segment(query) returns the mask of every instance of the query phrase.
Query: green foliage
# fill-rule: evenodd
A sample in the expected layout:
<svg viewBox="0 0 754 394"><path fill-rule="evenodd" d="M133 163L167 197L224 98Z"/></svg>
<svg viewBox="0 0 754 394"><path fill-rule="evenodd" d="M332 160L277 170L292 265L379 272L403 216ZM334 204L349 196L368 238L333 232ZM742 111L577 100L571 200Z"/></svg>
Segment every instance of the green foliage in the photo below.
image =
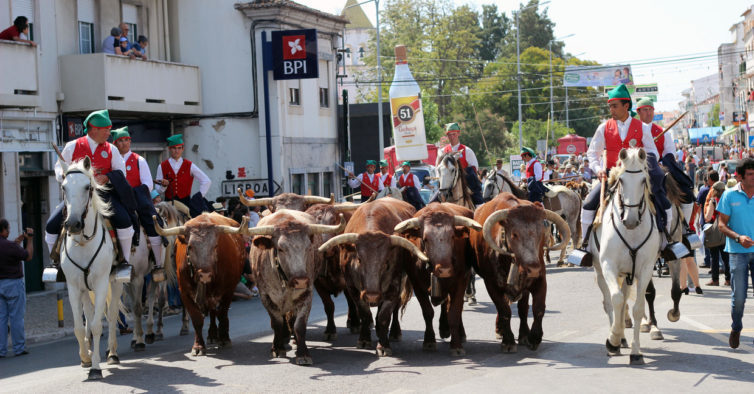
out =
<svg viewBox="0 0 754 394"><path fill-rule="evenodd" d="M720 126L719 114L720 112L720 104L716 103L713 107L708 115L708 122L710 127L715 127Z"/></svg>
<svg viewBox="0 0 754 394"><path fill-rule="evenodd" d="M533 119L529 119L522 123L523 146L526 146L536 150L538 140L547 140L547 147L552 147L557 146L557 139L576 132L573 129L566 127L564 123L556 122L550 124L549 129L549 137L547 134L548 129L547 121ZM511 130L513 134L518 134L518 122L515 122ZM519 154L517 143L512 149L510 154Z"/></svg>
<svg viewBox="0 0 754 394"><path fill-rule="evenodd" d="M422 100L422 108L424 112L424 121L427 143L437 143L444 134L443 125L439 124L438 109L437 104L431 100Z"/></svg>

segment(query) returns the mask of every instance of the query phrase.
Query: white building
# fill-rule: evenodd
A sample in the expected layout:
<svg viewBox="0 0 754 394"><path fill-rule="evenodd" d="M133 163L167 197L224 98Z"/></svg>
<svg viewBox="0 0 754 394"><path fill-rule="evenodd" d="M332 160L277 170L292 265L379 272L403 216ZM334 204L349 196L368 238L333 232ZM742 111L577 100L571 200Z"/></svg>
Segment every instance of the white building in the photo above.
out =
<svg viewBox="0 0 754 394"><path fill-rule="evenodd" d="M743 53L744 43L744 23L740 22L733 25L729 30L731 33L731 41L720 45L718 49L718 57L720 104L721 125L728 126L733 125L733 114L740 106L738 91L737 86L739 76L742 72L741 66L744 62L745 57Z"/></svg>
<svg viewBox="0 0 754 394"><path fill-rule="evenodd" d="M691 81L692 117L696 122L696 127L706 127L710 125L709 115L719 98L720 87L718 74L713 74Z"/></svg>
<svg viewBox="0 0 754 394"><path fill-rule="evenodd" d="M339 161L336 106L335 55L346 20L287 0L259 0L248 3L224 0L0 0L0 30L10 26L17 15L27 16L31 23L31 37L38 47L0 40L0 163L0 216L9 219L12 234L18 234L23 224L41 234L50 211L62 200L52 171L55 160L50 141L60 145L82 134L82 121L90 111L108 108L115 127L128 125L133 138L133 149L147 158L154 176L157 164L166 157L165 138L174 133L185 133L186 157L201 166L213 182L207 198L211 200L234 191L234 185L251 185L264 196L268 165L266 129L268 125L273 179L282 192L322 195L341 194L335 163ZM315 28L318 32L319 79L276 81L263 68L263 33L269 42L273 30ZM102 42L121 21L128 23L132 40L142 34L148 37L147 62L102 53ZM33 290L40 286L41 269L47 258L41 237L37 237L35 260L27 264L27 289ZM269 84L269 123L265 118L264 78ZM239 181L232 185L224 184L228 170Z"/></svg>

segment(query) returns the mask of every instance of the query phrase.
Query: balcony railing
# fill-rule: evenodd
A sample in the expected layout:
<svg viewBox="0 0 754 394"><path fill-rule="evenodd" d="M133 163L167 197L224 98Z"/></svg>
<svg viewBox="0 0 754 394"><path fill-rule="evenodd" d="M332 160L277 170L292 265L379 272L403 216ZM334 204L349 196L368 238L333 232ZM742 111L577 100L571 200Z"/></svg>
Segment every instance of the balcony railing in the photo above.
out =
<svg viewBox="0 0 754 394"><path fill-rule="evenodd" d="M159 61L148 61L136 60L121 56L96 53L97 54L67 55L60 58L61 79L64 96L62 106L63 112L82 112L105 108L118 111L141 113L189 114L198 114L202 113L201 98L201 74L198 66Z"/></svg>
<svg viewBox="0 0 754 394"><path fill-rule="evenodd" d="M11 41L0 40L0 86L0 107L36 107L40 105L40 99L38 90L38 62L37 49L28 44Z"/></svg>

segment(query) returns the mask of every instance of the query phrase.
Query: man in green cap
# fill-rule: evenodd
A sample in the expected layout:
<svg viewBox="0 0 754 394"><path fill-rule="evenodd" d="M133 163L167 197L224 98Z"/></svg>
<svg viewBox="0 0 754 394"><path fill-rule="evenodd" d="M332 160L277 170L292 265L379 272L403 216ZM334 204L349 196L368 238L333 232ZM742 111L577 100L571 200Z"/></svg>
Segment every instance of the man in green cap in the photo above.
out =
<svg viewBox="0 0 754 394"><path fill-rule="evenodd" d="M383 187L390 187L394 186L394 179L393 175L389 171L389 166L387 160L379 160L380 170L380 177Z"/></svg>
<svg viewBox="0 0 754 394"><path fill-rule="evenodd" d="M479 166L476 156L472 149L460 143L459 135L461 131L460 126L456 123L449 123L445 125L445 133L450 143L443 150L443 154L447 154L453 152L457 153L460 164L466 175L467 184L472 193L471 197L474 204L479 205L483 203L481 182L477 174L477 170ZM439 164L440 156L438 156L438 161L435 165Z"/></svg>
<svg viewBox="0 0 754 394"><path fill-rule="evenodd" d="M525 175L527 182L528 199L532 202L543 202L544 195L547 189L542 182L543 178L543 169L541 163L536 158L536 154L533 149L526 147L521 147L521 157L526 166Z"/></svg>
<svg viewBox="0 0 754 394"><path fill-rule="evenodd" d="M419 190L422 184L417 175L411 172L411 165L409 161L405 161L401 163L402 169L402 174L397 179L396 183L398 187L403 189L402 193L404 200L412 205L417 211L423 208L425 205L421 197Z"/></svg>
<svg viewBox="0 0 754 394"><path fill-rule="evenodd" d="M157 170L156 179L155 183L160 184L157 188L159 192L164 193L166 201L178 200L186 205L190 208L192 216L196 216L205 210L210 211L209 205L203 202L211 185L211 180L197 165L186 159L182 158L184 150L183 134L176 134L167 138L169 153L170 157L161 163ZM192 197L191 194L194 179L199 180L199 192Z"/></svg>
<svg viewBox="0 0 754 394"><path fill-rule="evenodd" d="M365 202L370 198L372 194L375 194L383 190L384 188L380 175L374 173L378 162L374 160L366 160L366 171L363 173L355 177L353 173L349 172L349 176L348 185L352 188L360 187L361 197L361 202Z"/></svg>
<svg viewBox="0 0 754 394"><path fill-rule="evenodd" d="M100 192L100 196L106 202L110 204L113 215L108 218L110 222L116 230L117 237L125 261L121 261L117 276L130 275L131 268L128 264L134 231L132 221L124 200L115 193L119 188L128 187L125 181L125 175L126 171L123 159L116 147L107 142L112 124L107 110L99 110L91 113L84 121L84 131L86 135L67 143L61 153L63 160L69 164L89 157L96 181L100 184L109 184L110 188L107 192ZM60 203L51 214L46 226L46 241L52 254L56 242L62 229L63 219L62 211L65 203ZM64 176L63 168L59 159L55 165L55 172L57 181L62 183Z"/></svg>
<svg viewBox="0 0 754 394"><path fill-rule="evenodd" d="M608 92L608 104L611 118L598 126L587 152L590 167L600 180L606 180L609 170L617 164L618 156L621 149L628 148L643 148L647 154L647 161L649 169L652 193L660 220L666 230L671 221L672 211L670 203L665 194L663 173L657 162L658 153L653 140L650 126L644 124L639 120L631 117L632 104L629 92L625 85L620 85ZM600 203L600 196L601 184L597 184L586 198L582 207L581 220L584 240L581 250L585 250L595 215ZM591 260L587 259L582 265L591 266Z"/></svg>
<svg viewBox="0 0 754 394"><path fill-rule="evenodd" d="M111 135L114 143L124 160L126 172L126 179L132 188L136 202L139 221L146 232L151 249L155 259L155 270L162 270L163 261L162 250L162 237L157 234L153 217L157 217L160 225L164 226L152 202L151 193L154 185L151 173L146 159L131 151L131 137L127 126L118 129L112 130ZM163 276L153 275L155 279Z"/></svg>

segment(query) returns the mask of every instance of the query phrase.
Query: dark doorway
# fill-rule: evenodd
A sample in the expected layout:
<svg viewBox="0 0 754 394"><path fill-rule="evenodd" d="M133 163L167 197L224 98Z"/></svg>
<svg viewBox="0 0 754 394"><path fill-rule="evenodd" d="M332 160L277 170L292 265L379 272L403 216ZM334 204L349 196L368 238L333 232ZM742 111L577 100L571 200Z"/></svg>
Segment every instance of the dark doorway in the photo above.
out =
<svg viewBox="0 0 754 394"><path fill-rule="evenodd" d="M33 259L25 263L25 280L27 292L38 291L44 290L44 286L42 281L43 261L43 253L45 253L47 248L43 245L44 233L44 225L42 222L42 202L48 200L43 194L42 184L48 179L45 177L24 177L20 179L21 188L22 212L22 224L23 228L32 228L34 231L34 250Z"/></svg>

